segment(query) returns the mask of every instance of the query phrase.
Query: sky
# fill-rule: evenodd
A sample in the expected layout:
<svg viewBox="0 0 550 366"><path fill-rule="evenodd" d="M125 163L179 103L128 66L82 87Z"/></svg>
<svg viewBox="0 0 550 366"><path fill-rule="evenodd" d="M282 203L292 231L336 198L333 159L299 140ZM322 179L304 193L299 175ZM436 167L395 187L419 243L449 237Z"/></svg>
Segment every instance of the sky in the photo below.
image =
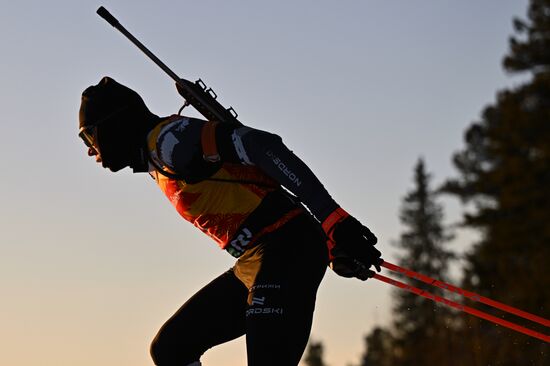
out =
<svg viewBox="0 0 550 366"><path fill-rule="evenodd" d="M194 81L200 77L216 91L222 104L235 107L243 124L280 134L288 146L310 166L339 204L376 232L384 259L394 261L396 254L393 244L402 229L398 216L401 199L412 186L412 169L418 158L424 157L434 187L455 174L451 161L452 154L463 146L462 134L470 123L478 119L484 106L495 101L495 92L522 82L502 71L501 61L508 48L513 16L525 17L528 0L304 1L106 1L32 0L2 1L0 17L0 103L3 114L0 137L2 176L0 183L0 364L15 366L153 365L148 354L149 344L163 322L195 291L233 265L234 259L217 248L215 243L181 219L150 178L125 170L114 175L96 165L77 136L77 118L81 92L107 75L139 92L153 112L162 116L176 113L182 102L171 80L124 37L94 13L101 4L181 77ZM326 361L332 366L357 363L364 348L363 337L375 326L391 323L391 289L383 283L345 279L328 272L319 290L311 338L324 342ZM243 338L209 351L202 359L204 365L246 365ZM460 231L451 248L464 252L475 238L475 233ZM451 199L443 199L449 224L458 222L462 208Z"/></svg>

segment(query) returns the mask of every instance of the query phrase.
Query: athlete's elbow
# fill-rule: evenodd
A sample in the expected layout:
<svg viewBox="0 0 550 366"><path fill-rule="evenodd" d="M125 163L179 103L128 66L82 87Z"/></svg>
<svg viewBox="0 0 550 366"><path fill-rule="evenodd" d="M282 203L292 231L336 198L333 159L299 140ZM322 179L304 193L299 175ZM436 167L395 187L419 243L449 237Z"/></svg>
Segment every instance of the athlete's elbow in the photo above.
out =
<svg viewBox="0 0 550 366"><path fill-rule="evenodd" d="M190 334L187 337L184 332L175 334L165 327L157 334L150 346L150 354L154 364L159 366L176 364L181 361L185 365L200 365L200 363L196 363L204 351L196 342Z"/></svg>
<svg viewBox="0 0 550 366"><path fill-rule="evenodd" d="M260 130L252 130L254 131L250 134L251 139L253 139L256 144L263 147L283 144L283 140L282 139L279 135L272 133Z"/></svg>

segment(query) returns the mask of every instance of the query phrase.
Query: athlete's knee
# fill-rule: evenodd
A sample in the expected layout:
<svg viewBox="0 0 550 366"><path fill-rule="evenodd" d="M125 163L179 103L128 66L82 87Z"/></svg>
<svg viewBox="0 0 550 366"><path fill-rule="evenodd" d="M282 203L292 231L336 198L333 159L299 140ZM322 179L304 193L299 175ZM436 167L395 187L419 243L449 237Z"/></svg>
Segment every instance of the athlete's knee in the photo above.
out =
<svg viewBox="0 0 550 366"><path fill-rule="evenodd" d="M160 366L170 366L174 365L193 366L200 366L201 364L199 360L201 353L200 351L193 349L192 345L186 345L185 340L176 340L169 336L161 330L153 340L150 347L150 355L155 365Z"/></svg>
<svg viewBox="0 0 550 366"><path fill-rule="evenodd" d="M153 361L155 365L161 365L161 363L163 352L163 345L160 339L160 332L153 340L150 346L150 354Z"/></svg>

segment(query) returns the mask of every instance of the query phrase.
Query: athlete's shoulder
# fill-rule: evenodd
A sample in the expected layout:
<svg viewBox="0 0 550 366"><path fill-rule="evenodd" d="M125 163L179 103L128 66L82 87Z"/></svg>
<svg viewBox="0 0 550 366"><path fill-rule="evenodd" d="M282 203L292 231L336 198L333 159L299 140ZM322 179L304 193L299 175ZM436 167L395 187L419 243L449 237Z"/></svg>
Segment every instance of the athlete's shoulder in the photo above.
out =
<svg viewBox="0 0 550 366"><path fill-rule="evenodd" d="M201 131L206 121L194 118L179 116L171 116L162 127L157 137L156 146L158 157L168 166L172 166L179 165L184 162L188 162L197 151L200 146Z"/></svg>
<svg viewBox="0 0 550 366"><path fill-rule="evenodd" d="M189 135L190 132L196 129L201 129L206 121L194 118L184 116L174 115L161 122L162 126L159 135L159 140L162 136L173 135L178 136L182 136Z"/></svg>

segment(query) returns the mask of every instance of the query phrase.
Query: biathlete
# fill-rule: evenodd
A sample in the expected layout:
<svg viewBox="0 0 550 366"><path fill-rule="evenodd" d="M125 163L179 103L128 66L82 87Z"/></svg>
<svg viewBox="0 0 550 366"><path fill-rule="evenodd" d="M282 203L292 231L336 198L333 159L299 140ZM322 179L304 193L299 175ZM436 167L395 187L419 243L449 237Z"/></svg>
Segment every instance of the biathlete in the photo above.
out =
<svg viewBox="0 0 550 366"><path fill-rule="evenodd" d="M284 145L280 136L253 128L179 116L159 117L151 112L137 93L107 76L83 92L79 114L79 135L88 147L88 154L114 173L128 166L136 173L147 173L153 178L181 216L216 241L220 247L236 258L235 265L196 293L162 326L151 345L151 353L154 363L159 366L201 365L200 357L208 349L246 334L248 366L297 366L309 338L317 290L329 263L338 275L366 280L372 275L371 265L380 271L381 254L374 246L378 240L371 231L339 206L308 167Z"/></svg>

